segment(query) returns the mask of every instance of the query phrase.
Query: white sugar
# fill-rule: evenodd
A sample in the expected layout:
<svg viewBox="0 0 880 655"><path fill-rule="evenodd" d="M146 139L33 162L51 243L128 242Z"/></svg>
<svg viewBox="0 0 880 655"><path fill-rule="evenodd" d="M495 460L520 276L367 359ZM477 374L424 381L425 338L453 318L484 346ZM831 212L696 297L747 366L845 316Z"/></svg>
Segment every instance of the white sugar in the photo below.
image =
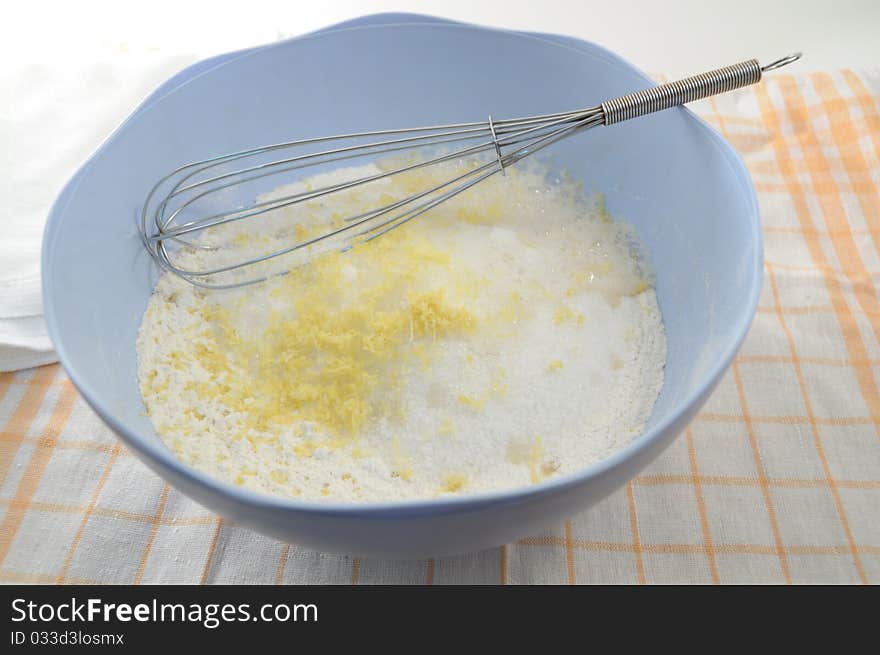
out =
<svg viewBox="0 0 880 655"><path fill-rule="evenodd" d="M386 359L362 363L357 352L343 352L362 384L312 371L313 380L332 381L325 394L351 393L328 406L331 413L350 400L364 418L353 432L340 431L335 413L322 425L320 399L292 408L290 399L306 397L262 384L257 372L276 371L258 357L325 363L326 352L316 360L296 333L280 341L274 335L317 308L298 306L290 290L308 291L325 280L297 287L297 273L233 292L204 292L168 274L160 279L143 319L138 342L139 374L146 407L161 437L183 461L217 477L263 492L318 501L398 500L480 492L527 485L577 470L622 448L643 429L662 385L667 346L656 298L630 231L581 197L572 183L546 180L546 171L535 168L493 178L424 215L388 236L340 257L327 284L331 308L310 320L326 322L319 337L329 339L326 326L347 325L345 338L369 339L349 332L378 312L391 327L404 315L412 322L414 298L439 299L441 318L453 317L432 335L407 334L382 352ZM232 258L290 244L292 212L283 210L263 219L244 222L214 237L227 246L219 253L181 253L182 262L205 265L205 257ZM385 181L309 208L308 215L295 216L310 227L333 214L352 215L400 196L413 182L426 186L461 172L461 164L451 164L416 179ZM370 312L352 317L363 289L372 289ZM351 176L350 170L310 181L314 186ZM306 371L290 368L289 385L302 385ZM273 406L265 396L275 394L285 402ZM282 416L275 422L254 419L260 417Z"/></svg>

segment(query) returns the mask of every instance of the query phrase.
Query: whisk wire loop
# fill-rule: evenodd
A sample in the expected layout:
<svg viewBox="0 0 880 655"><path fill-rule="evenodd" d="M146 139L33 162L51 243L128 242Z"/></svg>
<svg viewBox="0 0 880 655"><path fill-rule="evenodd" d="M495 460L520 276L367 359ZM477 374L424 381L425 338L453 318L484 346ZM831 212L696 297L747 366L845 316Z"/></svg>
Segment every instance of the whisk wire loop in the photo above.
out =
<svg viewBox="0 0 880 655"><path fill-rule="evenodd" d="M144 247L160 267L199 287L228 289L265 280L267 272L251 277L216 278L307 248L323 245L343 250L380 237L508 167L574 133L602 125L609 125L759 82L763 73L783 67L802 57L799 52L762 66L754 59L629 94L584 109L501 120L488 116L488 121L370 131L277 143L216 156L180 166L159 179L149 192L141 210L138 226ZM229 247L197 236L219 227L311 201L329 202L335 194L458 159L472 162L466 171L440 183L336 221L323 232L263 254L200 269L187 268L175 262L181 249L196 249L207 253ZM230 209L196 213L196 207L266 178L307 170L327 170L330 165L364 158L382 164L372 172L313 188L300 189ZM434 153L415 160L415 154L389 167L388 157L402 153L429 153Z"/></svg>

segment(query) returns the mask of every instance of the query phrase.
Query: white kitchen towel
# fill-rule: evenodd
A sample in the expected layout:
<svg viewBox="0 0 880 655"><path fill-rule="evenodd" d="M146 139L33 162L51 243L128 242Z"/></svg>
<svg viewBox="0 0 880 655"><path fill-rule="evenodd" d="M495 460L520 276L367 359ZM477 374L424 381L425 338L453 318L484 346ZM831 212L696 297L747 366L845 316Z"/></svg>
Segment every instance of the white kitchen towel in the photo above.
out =
<svg viewBox="0 0 880 655"><path fill-rule="evenodd" d="M40 250L43 227L53 200L78 167L146 95L161 82L197 59L191 55L165 55L154 52L131 53L122 48L118 53L92 49L86 52L71 52L69 57L40 60L39 56L26 63L0 68L0 195L3 199L0 209L0 371L10 371L46 364L57 360L46 331L40 292Z"/></svg>

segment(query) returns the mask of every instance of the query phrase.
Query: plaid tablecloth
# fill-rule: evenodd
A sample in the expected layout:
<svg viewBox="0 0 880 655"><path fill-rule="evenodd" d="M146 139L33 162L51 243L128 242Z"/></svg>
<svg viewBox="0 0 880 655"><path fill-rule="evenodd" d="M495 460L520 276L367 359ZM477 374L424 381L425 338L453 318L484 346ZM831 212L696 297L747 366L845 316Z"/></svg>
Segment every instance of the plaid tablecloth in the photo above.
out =
<svg viewBox="0 0 880 655"><path fill-rule="evenodd" d="M0 375L0 579L4 583L659 583L879 583L880 571L880 259L880 74L843 71L796 76L774 73L764 84L695 106L743 155L759 194L766 244L766 278L755 323L733 366L697 419L651 467L606 501L548 531L495 549L454 558L420 561L383 561L328 555L277 542L220 519L165 484L123 448L84 403L58 365Z"/></svg>

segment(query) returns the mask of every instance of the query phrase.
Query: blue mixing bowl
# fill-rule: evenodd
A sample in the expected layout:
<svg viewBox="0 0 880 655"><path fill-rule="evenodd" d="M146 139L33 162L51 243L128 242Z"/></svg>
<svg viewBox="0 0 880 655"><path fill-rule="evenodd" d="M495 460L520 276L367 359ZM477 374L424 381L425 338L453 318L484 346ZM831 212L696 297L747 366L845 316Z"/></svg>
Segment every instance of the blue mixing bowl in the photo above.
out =
<svg viewBox="0 0 880 655"><path fill-rule="evenodd" d="M508 32L411 15L386 14L353 21L318 33L202 62L174 77L152 94L109 138L67 184L51 210L43 245L43 292L49 330L64 367L84 398L135 454L172 485L219 514L271 536L321 550L379 557L439 556L497 545L536 531L590 506L627 482L661 452L690 421L728 367L752 320L761 284L762 250L758 210L750 178L734 150L714 131L686 109L675 109L570 138L553 146L554 161L591 190L604 192L610 213L627 219L638 231L656 273L656 288L669 343L664 387L644 432L624 449L596 465L524 489L453 498L364 504L320 504L260 495L210 477L178 461L157 436L144 411L136 379L135 336L157 274L137 237L136 215L154 180L181 163L259 144L373 129L540 114L590 105L652 84L648 77L617 56L593 44L565 37Z"/></svg>

